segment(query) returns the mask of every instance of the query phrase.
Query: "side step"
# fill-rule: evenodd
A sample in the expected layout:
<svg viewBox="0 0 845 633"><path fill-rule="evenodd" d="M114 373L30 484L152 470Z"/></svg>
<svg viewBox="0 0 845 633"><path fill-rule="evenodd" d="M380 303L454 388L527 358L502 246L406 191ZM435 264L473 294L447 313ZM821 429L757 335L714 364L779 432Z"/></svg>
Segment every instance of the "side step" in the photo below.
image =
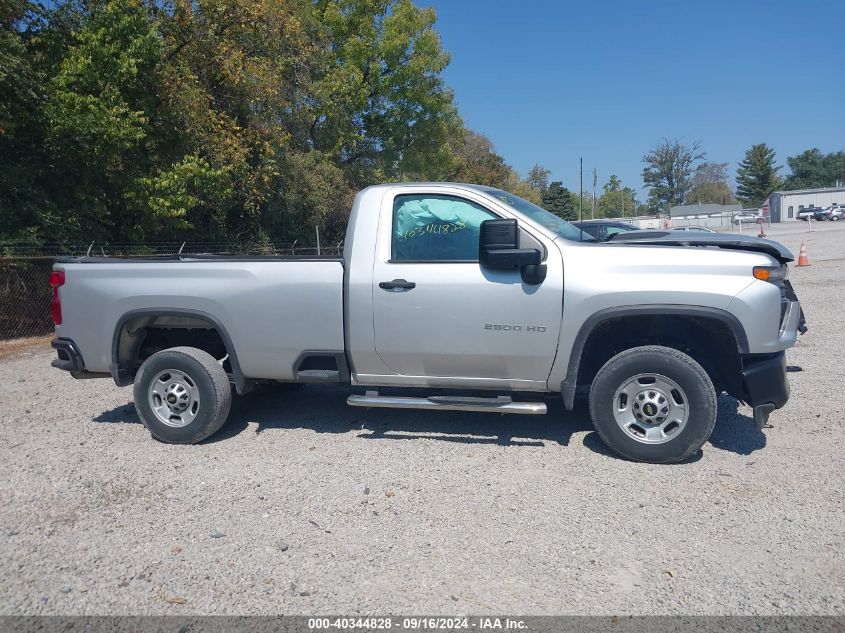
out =
<svg viewBox="0 0 845 633"><path fill-rule="evenodd" d="M509 396L500 396L492 398L476 397L434 396L423 398L388 396L380 396L377 391L367 391L365 395L352 395L348 397L347 404L351 406L374 408L416 409L429 410L454 411L540 415L548 413L546 404L541 402L514 402Z"/></svg>

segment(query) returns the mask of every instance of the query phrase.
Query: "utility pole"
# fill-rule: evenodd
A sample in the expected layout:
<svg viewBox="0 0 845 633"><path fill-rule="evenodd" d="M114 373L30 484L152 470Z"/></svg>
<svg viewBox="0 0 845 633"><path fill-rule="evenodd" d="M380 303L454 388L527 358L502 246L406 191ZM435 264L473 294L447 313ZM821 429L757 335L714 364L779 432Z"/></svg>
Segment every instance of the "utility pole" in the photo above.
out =
<svg viewBox="0 0 845 633"><path fill-rule="evenodd" d="M594 218L595 207L596 199L597 171L593 167L592 191L591 219L595 219Z"/></svg>
<svg viewBox="0 0 845 633"><path fill-rule="evenodd" d="M579 222L582 221L583 193L583 159L584 158L580 157L579 186Z"/></svg>

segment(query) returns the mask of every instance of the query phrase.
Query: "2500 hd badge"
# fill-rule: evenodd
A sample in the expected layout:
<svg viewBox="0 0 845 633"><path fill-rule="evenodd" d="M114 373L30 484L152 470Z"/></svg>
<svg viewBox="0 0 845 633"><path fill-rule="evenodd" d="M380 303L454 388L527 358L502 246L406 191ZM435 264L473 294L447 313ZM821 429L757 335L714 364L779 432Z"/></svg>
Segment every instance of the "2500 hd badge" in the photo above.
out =
<svg viewBox="0 0 845 633"><path fill-rule="evenodd" d="M526 325L526 326L510 324L493 324L487 323L483 325L485 330L500 331L506 331L519 332L524 331L530 333L543 333L547 330L546 326L532 325Z"/></svg>

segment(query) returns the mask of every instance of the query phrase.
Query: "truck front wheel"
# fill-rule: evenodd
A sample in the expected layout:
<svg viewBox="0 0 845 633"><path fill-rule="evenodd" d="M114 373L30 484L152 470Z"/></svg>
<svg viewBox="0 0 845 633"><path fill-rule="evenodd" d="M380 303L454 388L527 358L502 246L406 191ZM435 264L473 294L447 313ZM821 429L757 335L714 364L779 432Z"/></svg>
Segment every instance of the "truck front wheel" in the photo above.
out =
<svg viewBox="0 0 845 633"><path fill-rule="evenodd" d="M685 460L699 450L710 436L714 427L717 413L716 393L710 378L701 365L689 356L675 349L661 346L644 346L626 350L611 358L597 373L590 391L590 414L597 432L610 448L624 457L637 461L660 463L671 463Z"/></svg>
<svg viewBox="0 0 845 633"><path fill-rule="evenodd" d="M134 380L134 397L136 408L142 421L154 438L162 442L186 444L197 443L215 433L225 422L231 406L231 387L226 373L218 361L205 351L189 347L175 347L154 354L143 362Z"/></svg>

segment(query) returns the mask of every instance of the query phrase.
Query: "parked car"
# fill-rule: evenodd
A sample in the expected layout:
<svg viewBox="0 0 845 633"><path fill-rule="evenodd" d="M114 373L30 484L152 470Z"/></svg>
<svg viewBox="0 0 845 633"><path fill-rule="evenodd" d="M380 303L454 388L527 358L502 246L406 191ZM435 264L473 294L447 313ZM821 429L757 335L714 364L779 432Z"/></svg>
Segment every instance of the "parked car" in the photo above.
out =
<svg viewBox="0 0 845 633"><path fill-rule="evenodd" d="M807 221L811 218L815 219L816 212L823 210L818 207L806 207L802 209L799 209L798 213L796 217L800 220Z"/></svg>
<svg viewBox="0 0 845 633"><path fill-rule="evenodd" d="M829 214L833 207L827 207L825 208L821 208L814 211L813 215L813 219L817 221L824 221L829 219Z"/></svg>
<svg viewBox="0 0 845 633"><path fill-rule="evenodd" d="M739 212L733 216L732 221L733 224L738 225L745 223L758 223L763 216L757 213L751 212Z"/></svg>
<svg viewBox="0 0 845 633"><path fill-rule="evenodd" d="M599 241L606 241L610 239L615 235L622 232L636 231L641 229L628 223L605 220L584 220L586 221L572 222L573 226L584 231L588 235Z"/></svg>
<svg viewBox="0 0 845 633"><path fill-rule="evenodd" d="M827 215L827 219L831 221L837 221L841 219L845 216L845 206L834 206L828 211Z"/></svg>
<svg viewBox="0 0 845 633"><path fill-rule="evenodd" d="M703 232L710 233L714 233L718 232L708 227L698 226L677 226L673 227L670 227L671 230L680 231Z"/></svg>
<svg viewBox="0 0 845 633"><path fill-rule="evenodd" d="M707 442L717 418L717 394L725 391L751 405L757 429L790 397L784 352L805 328L800 305L785 275L793 255L779 243L740 235L650 231L618 233L611 242L583 241L581 231L548 211L503 190L466 184L405 183L371 186L358 194L352 207L342 257L172 255L146 258L75 257L57 259L50 276L57 357L51 364L77 378L111 377L118 386L133 385L137 414L153 437L167 443L196 443L215 433L227 421L233 389L242 395L261 382L348 384L362 389L346 399L351 406L540 415L548 411L543 396L511 398L510 392L560 394L565 408L572 411L579 387L589 392L589 414L599 434L611 449L632 460L666 463L687 459ZM381 395L379 387L426 389L428 394ZM462 396L466 390L488 390L492 397Z"/></svg>

